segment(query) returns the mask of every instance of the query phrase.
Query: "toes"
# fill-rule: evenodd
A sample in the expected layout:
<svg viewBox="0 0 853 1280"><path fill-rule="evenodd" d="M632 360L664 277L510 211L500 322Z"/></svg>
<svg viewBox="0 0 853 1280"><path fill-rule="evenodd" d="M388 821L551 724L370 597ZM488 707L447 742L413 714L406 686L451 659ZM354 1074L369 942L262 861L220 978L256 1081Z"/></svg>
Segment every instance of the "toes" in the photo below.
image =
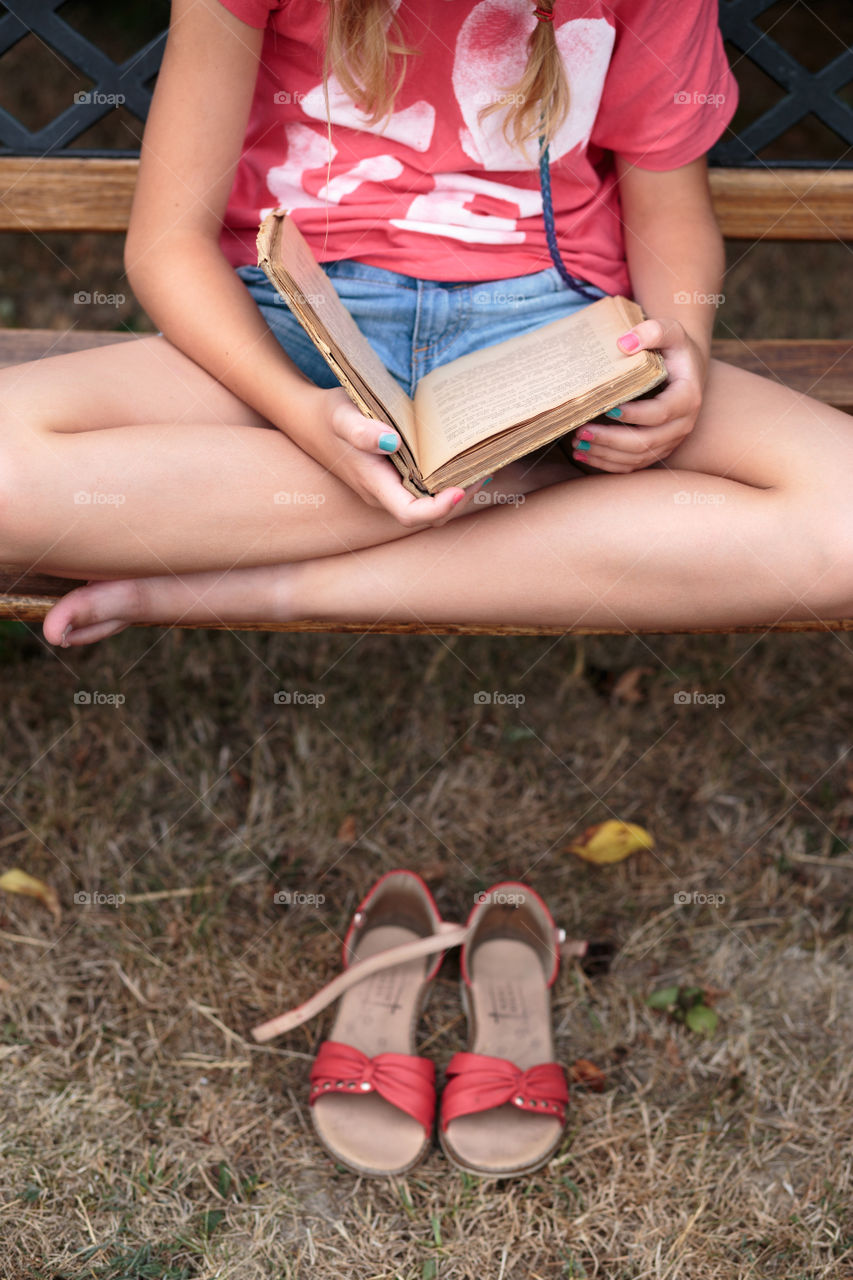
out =
<svg viewBox="0 0 853 1280"><path fill-rule="evenodd" d="M101 582L71 591L50 610L43 623L43 633L47 642L65 647L74 642L74 633L82 634L88 627L99 627L106 623L117 629L138 615L141 607L139 586L135 579L124 581Z"/></svg>
<svg viewBox="0 0 853 1280"><path fill-rule="evenodd" d="M109 620L102 623L77 629L70 630L67 636L67 643L62 647L72 647L86 645L107 637L117 634L127 628L129 624L118 620Z"/></svg>

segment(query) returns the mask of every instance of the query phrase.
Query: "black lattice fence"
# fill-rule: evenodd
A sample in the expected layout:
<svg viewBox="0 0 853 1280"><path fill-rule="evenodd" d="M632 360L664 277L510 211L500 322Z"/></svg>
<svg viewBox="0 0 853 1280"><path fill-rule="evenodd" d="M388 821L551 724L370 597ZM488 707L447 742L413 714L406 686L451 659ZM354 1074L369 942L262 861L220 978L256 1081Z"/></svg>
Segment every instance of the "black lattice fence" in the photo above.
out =
<svg viewBox="0 0 853 1280"><path fill-rule="evenodd" d="M721 26L735 73L741 85L741 103L735 127L711 152L712 164L742 166L770 164L805 165L816 162L814 153L797 158L765 160L761 154L807 119L815 120L837 140L836 154L821 157L821 162L853 168L853 48L853 6L849 0L817 0L811 5L789 0L720 0ZM69 0L7 0L0 8L0 89L3 81L3 60L26 38L38 40L56 59L56 66L91 81L88 89L78 89L57 116L36 129L26 127L11 111L0 106L0 154L31 155L72 155L135 154L135 150L81 149L78 139L117 107L144 123L165 41L163 30L122 61L108 56L95 37L88 37L62 13L75 11ZM115 20L116 13L137 8L126 0L121 5L102 3L104 27ZM747 93L748 82L757 72L768 80L763 92ZM169 16L165 0L151 0L146 10ZM767 107L768 85L778 100ZM818 51L820 66L809 66ZM90 15L100 6L89 4Z"/></svg>

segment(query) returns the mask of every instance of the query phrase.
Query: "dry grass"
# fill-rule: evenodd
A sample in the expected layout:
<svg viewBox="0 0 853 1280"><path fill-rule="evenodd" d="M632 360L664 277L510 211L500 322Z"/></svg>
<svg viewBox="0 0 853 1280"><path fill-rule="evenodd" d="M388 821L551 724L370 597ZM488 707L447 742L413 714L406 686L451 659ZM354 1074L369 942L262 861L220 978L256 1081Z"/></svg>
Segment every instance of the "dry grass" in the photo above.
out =
<svg viewBox="0 0 853 1280"><path fill-rule="evenodd" d="M851 921L851 672L849 639L837 635L524 641L126 633L89 652L48 653L38 640L1 628L0 679L6 726L0 776L0 870L17 864L57 886L65 911L58 925L37 902L0 893L0 1276L13 1280L290 1280L570 1280L848 1280L853 1277ZM560 923L613 955L609 968L565 968L554 995L559 1058L592 1058L608 1076L604 1093L573 1092L570 1128L561 1152L540 1175L495 1186L453 1171L437 1153L404 1181L371 1183L335 1169L312 1135L306 1102L306 1071L329 1017L262 1049L246 1039L249 1026L306 994L337 971L340 939L358 898L381 871L399 865L423 872L448 918L466 913L475 892L500 877L525 877L545 895ZM151 329L122 279L120 237L4 237L0 324ZM793 272L790 246L731 244L718 336L840 337L850 333L844 245L797 245ZM650 826L657 851L596 870L561 852L571 834L613 815ZM717 1033L704 1040L645 1007L648 993L670 983L705 985L721 1014ZM422 1048L443 1065L466 1038L450 956L422 1023ZM83 83L37 73L26 50L4 61L4 107L35 91L31 110L49 120ZM614 679L633 665L649 666L643 702L613 702ZM135 122L112 117L87 142L132 147ZM126 293L124 305L81 313L72 298L78 289ZM325 895L316 909L275 906L276 888ZM322 706L275 704L280 687L325 695ZM677 689L725 695L722 706L674 703ZM524 694L524 705L474 703L477 689ZM724 894L721 906L675 905L675 892ZM123 694L124 705L74 703L75 690ZM126 896L121 906L75 903L77 893ZM94 6L75 0L64 9L80 23Z"/></svg>
<svg viewBox="0 0 853 1280"><path fill-rule="evenodd" d="M57 886L65 911L58 927L38 902L0 894L0 976L5 982L0 1062L1 1275L19 1280L146 1277L486 1278L566 1277L812 1280L853 1276L850 886L853 781L848 706L853 691L847 638L812 636L514 641L180 634L131 631L88 652L48 653L33 639L12 640L0 672L6 717L0 822L0 866L21 865ZM249 1026L312 990L337 970L340 938L358 898L379 872L397 865L421 870L449 918L466 912L475 892L500 876L522 876L540 889L571 934L611 944L614 961L605 973L567 967L554 994L559 1057L591 1058L608 1074L605 1093L574 1091L569 1136L543 1173L497 1186L454 1172L437 1153L404 1181L371 1183L335 1169L312 1135L305 1098L307 1065L329 1022L324 1018L263 1049L247 1041ZM593 868L560 851L576 830L615 814L650 826L658 848L614 867ZM648 992L673 981L712 988L721 1022L705 1040L644 1006ZM442 1066L466 1037L450 958L422 1023L423 1044ZM642 703L613 702L613 678L632 665L649 665ZM279 888L325 895L321 907L276 907L271 894ZM324 694L323 705L280 705L272 697L279 688ZM123 706L75 704L75 690L123 693ZM674 703L679 688L725 695L721 706ZM674 892L723 893L721 906L675 905ZM477 689L524 694L524 704L474 704ZM126 895L121 906L75 904L77 892ZM338 838L351 817L356 838Z"/></svg>

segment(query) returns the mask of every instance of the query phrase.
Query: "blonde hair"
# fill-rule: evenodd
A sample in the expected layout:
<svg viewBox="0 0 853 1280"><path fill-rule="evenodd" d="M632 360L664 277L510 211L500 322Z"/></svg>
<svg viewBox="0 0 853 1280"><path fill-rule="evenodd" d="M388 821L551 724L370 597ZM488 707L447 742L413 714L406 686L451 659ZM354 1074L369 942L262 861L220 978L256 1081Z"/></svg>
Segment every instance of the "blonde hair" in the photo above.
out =
<svg viewBox="0 0 853 1280"><path fill-rule="evenodd" d="M323 72L326 91L329 74L333 72L349 97L366 113L370 125L376 125L392 112L395 98L403 83L408 58L418 56L418 51L404 46L400 27L389 0L328 0L329 21ZM569 90L551 22L537 20L527 44L528 62L517 84L501 87L501 99L480 109L479 119L500 109L508 101L514 104L503 124L504 139L510 143L508 127L512 130L511 145L524 149L529 138L543 136L547 146L569 112ZM552 13L554 0L540 0L539 8Z"/></svg>

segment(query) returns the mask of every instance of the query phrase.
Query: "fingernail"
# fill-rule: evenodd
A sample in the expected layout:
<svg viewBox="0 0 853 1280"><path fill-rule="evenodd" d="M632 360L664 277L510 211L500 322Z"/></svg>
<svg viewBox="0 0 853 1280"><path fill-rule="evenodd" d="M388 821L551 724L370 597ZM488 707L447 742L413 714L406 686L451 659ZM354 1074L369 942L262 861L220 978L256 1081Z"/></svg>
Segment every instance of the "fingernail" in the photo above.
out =
<svg viewBox="0 0 853 1280"><path fill-rule="evenodd" d="M464 490L455 496L452 501L452 505L456 505L464 499L466 495Z"/></svg>
<svg viewBox="0 0 853 1280"><path fill-rule="evenodd" d="M575 452L574 451L573 456L574 460L581 461L586 461L585 455L583 453Z"/></svg>
<svg viewBox="0 0 853 1280"><path fill-rule="evenodd" d="M630 353L636 351L640 346L640 342L634 333L628 333L620 337L617 342L623 350Z"/></svg>
<svg viewBox="0 0 853 1280"><path fill-rule="evenodd" d="M383 432L379 439L379 448L384 451L388 452L392 452L398 447L399 439L395 432Z"/></svg>
<svg viewBox="0 0 853 1280"><path fill-rule="evenodd" d="M591 448L590 442L586 440L581 440L575 442L575 450L581 452L588 452Z"/></svg>
<svg viewBox="0 0 853 1280"><path fill-rule="evenodd" d="M62 635L61 642L61 647L69 647L68 636L72 629L71 624L68 624L64 630Z"/></svg>
<svg viewBox="0 0 853 1280"><path fill-rule="evenodd" d="M482 483L482 487L484 487L492 482L494 476L490 476L485 478Z"/></svg>
<svg viewBox="0 0 853 1280"><path fill-rule="evenodd" d="M621 418L622 414L622 409L617 407L606 412L605 416L616 418Z"/></svg>
<svg viewBox="0 0 853 1280"><path fill-rule="evenodd" d="M594 431L590 427L585 427L576 433L577 440L587 440L592 441L595 437Z"/></svg>

